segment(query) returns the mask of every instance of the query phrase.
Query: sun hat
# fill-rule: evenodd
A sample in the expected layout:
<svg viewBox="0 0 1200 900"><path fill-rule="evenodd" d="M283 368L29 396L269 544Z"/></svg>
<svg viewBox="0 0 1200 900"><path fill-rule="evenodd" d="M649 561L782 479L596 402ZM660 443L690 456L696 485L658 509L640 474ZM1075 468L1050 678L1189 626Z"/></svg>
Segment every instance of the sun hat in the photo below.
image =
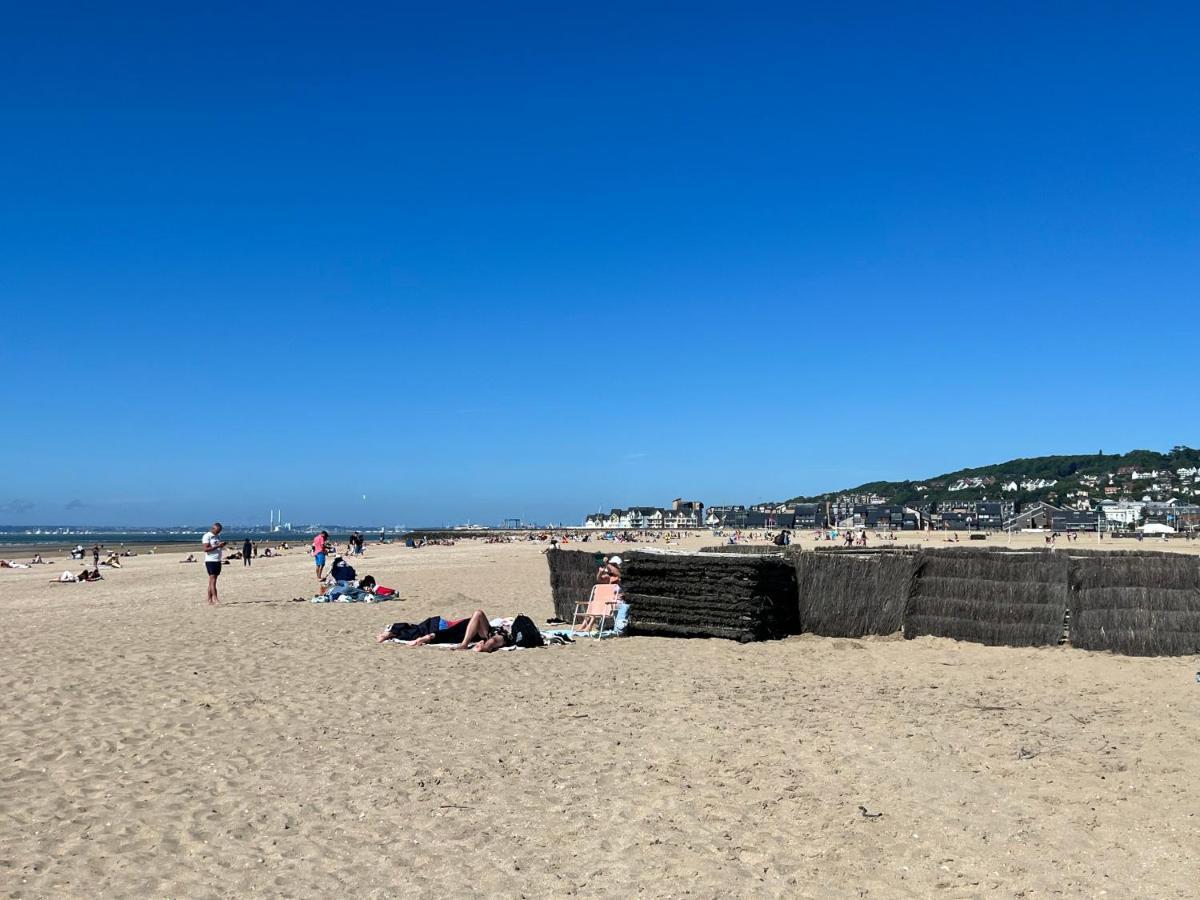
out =
<svg viewBox="0 0 1200 900"><path fill-rule="evenodd" d="M609 564L621 565L622 563L620 556L613 555L609 559Z"/></svg>

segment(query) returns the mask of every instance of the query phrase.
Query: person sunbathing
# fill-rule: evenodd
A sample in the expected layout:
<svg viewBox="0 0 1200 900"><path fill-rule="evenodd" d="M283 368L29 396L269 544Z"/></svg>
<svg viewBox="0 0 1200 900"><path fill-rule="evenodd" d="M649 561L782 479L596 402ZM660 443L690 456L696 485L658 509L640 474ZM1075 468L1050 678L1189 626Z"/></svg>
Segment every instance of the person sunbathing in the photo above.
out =
<svg viewBox="0 0 1200 900"><path fill-rule="evenodd" d="M620 556L614 555L606 560L599 568L597 573L596 580L596 584L619 584L621 580L621 570L622 560Z"/></svg>
<svg viewBox="0 0 1200 900"><path fill-rule="evenodd" d="M469 619L449 620L435 615L418 624L395 623L377 636L377 642L396 640L408 642L408 646L417 647L429 644L454 644L457 650L472 650L476 652L493 652L512 643L511 635L506 628L492 626L484 610L476 610Z"/></svg>
<svg viewBox="0 0 1200 900"><path fill-rule="evenodd" d="M191 553L183 560L178 561L181 563L195 563L196 561L194 554Z"/></svg>
<svg viewBox="0 0 1200 900"><path fill-rule="evenodd" d="M42 557L41 553L35 553L31 561L31 565L46 564Z"/></svg>

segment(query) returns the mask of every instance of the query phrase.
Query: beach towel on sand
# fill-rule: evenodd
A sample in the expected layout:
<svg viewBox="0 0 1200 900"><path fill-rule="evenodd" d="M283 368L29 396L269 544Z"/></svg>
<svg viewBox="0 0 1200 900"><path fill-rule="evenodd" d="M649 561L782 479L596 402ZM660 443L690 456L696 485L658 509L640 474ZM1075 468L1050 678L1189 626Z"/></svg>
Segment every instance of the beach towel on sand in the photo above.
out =
<svg viewBox="0 0 1200 900"><path fill-rule="evenodd" d="M333 602L348 603L376 603L394 599L399 599L397 595L385 596L355 588L341 589L334 588L322 595L318 595L311 598L312 603L329 603Z"/></svg>

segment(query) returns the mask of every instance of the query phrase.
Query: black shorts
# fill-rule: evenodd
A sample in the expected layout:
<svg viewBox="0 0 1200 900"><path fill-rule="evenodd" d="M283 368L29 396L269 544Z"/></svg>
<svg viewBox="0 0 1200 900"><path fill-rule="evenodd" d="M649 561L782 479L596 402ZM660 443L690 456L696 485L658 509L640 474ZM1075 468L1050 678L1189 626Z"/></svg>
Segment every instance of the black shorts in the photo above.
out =
<svg viewBox="0 0 1200 900"><path fill-rule="evenodd" d="M207 572L210 576L219 576L221 572L223 563L217 562L206 561L205 564Z"/></svg>

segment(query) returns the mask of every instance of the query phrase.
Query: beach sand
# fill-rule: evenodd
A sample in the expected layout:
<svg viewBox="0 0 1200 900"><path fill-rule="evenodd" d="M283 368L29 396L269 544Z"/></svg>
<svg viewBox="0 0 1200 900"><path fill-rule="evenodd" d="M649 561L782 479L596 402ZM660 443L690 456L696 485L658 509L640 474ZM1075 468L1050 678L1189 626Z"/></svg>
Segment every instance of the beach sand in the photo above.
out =
<svg viewBox="0 0 1200 900"><path fill-rule="evenodd" d="M133 558L98 584L46 585L68 563L0 573L0 895L11 897L645 896L650 897L1200 897L1200 689L1197 658L1137 659L1073 650L992 648L944 640L795 638L763 644L635 638L489 656L376 644L372 636L389 622L484 609L494 615L526 612L540 621L552 612L542 545L464 543L454 547L370 547L357 569L401 590L403 601L373 605L292 603L315 588L311 561L303 552L226 567L220 608L205 607L203 566L178 564L179 553Z"/></svg>

